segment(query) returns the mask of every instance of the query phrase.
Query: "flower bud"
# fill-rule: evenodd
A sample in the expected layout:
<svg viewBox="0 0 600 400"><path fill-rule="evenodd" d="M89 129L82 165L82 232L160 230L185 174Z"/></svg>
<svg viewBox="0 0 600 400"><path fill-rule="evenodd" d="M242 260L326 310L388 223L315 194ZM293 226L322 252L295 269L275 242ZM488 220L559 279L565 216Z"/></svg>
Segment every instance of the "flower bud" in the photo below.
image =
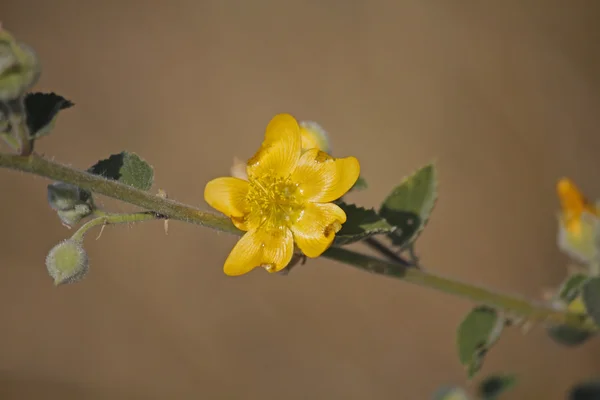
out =
<svg viewBox="0 0 600 400"><path fill-rule="evenodd" d="M40 75L41 70L38 58L35 52L29 46L16 42L13 36L5 30L0 27L0 101L4 102L17 99L23 95L36 83Z"/></svg>
<svg viewBox="0 0 600 400"><path fill-rule="evenodd" d="M72 239L68 239L61 242L51 249L46 258L46 266L49 274L53 279L56 286L72 283L79 281L87 274L89 267L89 263L87 255L81 243Z"/></svg>
<svg viewBox="0 0 600 400"><path fill-rule="evenodd" d="M60 182L56 182L48 185L48 201L51 208L56 211L63 224L70 227L76 224L92 213L95 208L91 193L76 186L71 184Z"/></svg>

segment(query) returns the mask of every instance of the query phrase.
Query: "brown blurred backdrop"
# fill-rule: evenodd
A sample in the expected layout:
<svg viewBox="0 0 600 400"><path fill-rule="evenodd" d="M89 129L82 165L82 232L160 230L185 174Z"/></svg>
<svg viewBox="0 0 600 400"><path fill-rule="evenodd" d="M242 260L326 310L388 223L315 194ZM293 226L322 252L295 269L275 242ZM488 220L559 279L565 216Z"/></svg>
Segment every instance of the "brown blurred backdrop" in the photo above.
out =
<svg viewBox="0 0 600 400"><path fill-rule="evenodd" d="M281 2L273 1L59 1L5 0L0 7L2 24L39 52L45 69L37 90L55 91L76 102L76 107L63 113L52 136L38 142L37 151L82 169L119 150L136 151L155 166L157 188L166 189L172 198L204 207L203 188L208 179L228 174L233 157L248 157L256 150L269 119L278 112L289 112L302 120L318 120L330 133L337 155L356 155L371 189L351 196L357 203L374 207L404 175L435 158L440 169L440 200L428 230L418 244L423 263L434 271L538 298L544 288L558 284L565 275L567 261L555 247L556 178L570 175L592 197L600 195L598 176L600 141L599 7L596 1L389 1L333 0ZM160 223L106 229L99 241L92 233L86 241L92 272L79 284L55 289L44 268L46 251L69 234L45 202L47 180L2 169L0 317L0 398L121 399L428 399L440 384L467 384L454 349L454 330L471 303L397 281L370 275L327 260L315 260L284 278L259 271L236 279L222 274L222 264L236 238L174 221L166 237ZM598 342L570 351L553 344L539 327L525 336L511 329L489 355L482 374L505 371L519 373L522 384L506 399L563 399L568 386L599 371ZM115 211L129 208L110 201L103 201Z"/></svg>

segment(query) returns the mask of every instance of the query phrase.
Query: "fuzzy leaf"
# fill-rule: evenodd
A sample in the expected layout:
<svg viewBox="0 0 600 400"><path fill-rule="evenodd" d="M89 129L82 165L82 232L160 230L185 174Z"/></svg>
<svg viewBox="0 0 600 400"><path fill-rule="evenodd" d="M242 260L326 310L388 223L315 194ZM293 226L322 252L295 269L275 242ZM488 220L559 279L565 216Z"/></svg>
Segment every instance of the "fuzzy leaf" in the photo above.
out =
<svg viewBox="0 0 600 400"><path fill-rule="evenodd" d="M446 387L438 390L433 396L433 400L467 400L469 399L464 389L457 387Z"/></svg>
<svg viewBox="0 0 600 400"><path fill-rule="evenodd" d="M120 182L134 187L141 190L149 190L153 183L153 168L135 153L121 152L122 153L112 155L108 158L100 161L87 170L88 172L103 176L108 179L116 180Z"/></svg>
<svg viewBox="0 0 600 400"><path fill-rule="evenodd" d="M49 134L53 127L60 111L72 107L74 103L54 93L44 93L37 92L27 94L24 100L28 126L31 138L37 138Z"/></svg>
<svg viewBox="0 0 600 400"><path fill-rule="evenodd" d="M335 235L335 245L344 245L362 240L370 236L392 232L395 228L384 219L377 214L373 209L366 209L355 205L342 202L336 202L344 211L347 217L347 221L343 224L341 230Z"/></svg>
<svg viewBox="0 0 600 400"><path fill-rule="evenodd" d="M585 283L582 287L582 295L583 301L585 305L585 309L589 315L594 321L596 325L600 326L600 277L594 277L585 282Z"/></svg>
<svg viewBox="0 0 600 400"><path fill-rule="evenodd" d="M380 215L390 223L398 228L390 236L396 246L406 247L411 244L418 236L424 228L427 223L436 201L437 197L437 182L435 164L428 164L403 180L401 184L397 186L385 200L380 209Z"/></svg>
<svg viewBox="0 0 600 400"><path fill-rule="evenodd" d="M509 374L503 375L496 375L490 376L483 380L480 384L478 388L478 395L481 400L494 400L498 399L501 394L513 388L516 384L516 379L515 375Z"/></svg>
<svg viewBox="0 0 600 400"><path fill-rule="evenodd" d="M463 366L467 368L469 380L478 372L482 365L484 357L491 347L499 338L504 326L505 322L494 309L484 306L480 306L473 309L466 317L459 326L457 332L457 345L460 362Z"/></svg>

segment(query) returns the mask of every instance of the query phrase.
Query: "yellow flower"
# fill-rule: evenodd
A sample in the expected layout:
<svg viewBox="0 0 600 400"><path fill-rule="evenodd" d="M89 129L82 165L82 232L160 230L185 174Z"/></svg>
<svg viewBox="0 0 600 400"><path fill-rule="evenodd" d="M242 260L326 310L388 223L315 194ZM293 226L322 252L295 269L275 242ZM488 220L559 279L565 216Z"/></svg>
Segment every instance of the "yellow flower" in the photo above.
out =
<svg viewBox="0 0 600 400"><path fill-rule="evenodd" d="M346 215L340 207L331 202L343 196L354 184L359 177L360 168L358 160L353 157L335 159L317 148L303 150L300 126L290 114L278 114L268 124L263 144L258 151L247 163L246 171L248 180L232 177L216 178L206 185L204 195L206 202L214 208L230 217L235 226L246 232L235 246L224 264L224 272L231 276L242 275L261 265L269 272L277 272L286 267L293 255L294 243L308 257L318 257L332 244L335 235L346 220Z"/></svg>
<svg viewBox="0 0 600 400"><path fill-rule="evenodd" d="M595 216L600 215L599 211L595 205L589 203L574 183L569 178L561 178L557 184L557 192L561 205L561 222L568 233L576 236L580 236L582 232L582 215L585 213Z"/></svg>

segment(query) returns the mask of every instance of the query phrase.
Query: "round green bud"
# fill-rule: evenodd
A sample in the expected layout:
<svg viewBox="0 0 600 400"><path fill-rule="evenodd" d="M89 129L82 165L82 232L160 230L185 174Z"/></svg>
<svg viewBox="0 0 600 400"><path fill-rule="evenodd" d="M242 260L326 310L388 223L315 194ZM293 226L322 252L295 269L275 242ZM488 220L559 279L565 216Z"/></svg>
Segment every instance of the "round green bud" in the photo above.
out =
<svg viewBox="0 0 600 400"><path fill-rule="evenodd" d="M61 242L51 249L46 258L46 266L49 274L53 279L56 286L72 283L79 281L87 274L89 267L89 262L87 254L85 250L80 242L72 239L68 239Z"/></svg>

